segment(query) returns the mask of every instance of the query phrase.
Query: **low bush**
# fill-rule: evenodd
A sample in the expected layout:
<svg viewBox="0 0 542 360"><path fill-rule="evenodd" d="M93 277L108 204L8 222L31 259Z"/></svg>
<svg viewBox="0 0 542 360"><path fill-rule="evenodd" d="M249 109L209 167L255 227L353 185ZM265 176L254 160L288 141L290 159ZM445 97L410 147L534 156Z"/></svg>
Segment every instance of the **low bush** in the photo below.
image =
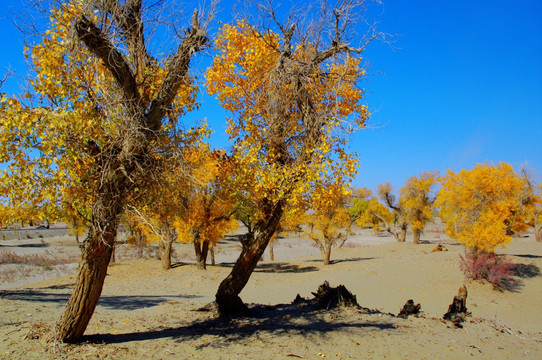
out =
<svg viewBox="0 0 542 360"><path fill-rule="evenodd" d="M76 261L75 259L57 258L53 258L40 255L36 254L24 255L18 255L11 251L5 250L0 250L0 264L22 264L38 266L51 266L70 263Z"/></svg>
<svg viewBox="0 0 542 360"><path fill-rule="evenodd" d="M464 273L467 279L480 280L485 280L489 282L499 289L511 289L517 282L510 277L515 275L515 265L503 256L498 256L497 254L488 252L478 252L467 250L464 256L460 256L461 260L460 265L461 269Z"/></svg>

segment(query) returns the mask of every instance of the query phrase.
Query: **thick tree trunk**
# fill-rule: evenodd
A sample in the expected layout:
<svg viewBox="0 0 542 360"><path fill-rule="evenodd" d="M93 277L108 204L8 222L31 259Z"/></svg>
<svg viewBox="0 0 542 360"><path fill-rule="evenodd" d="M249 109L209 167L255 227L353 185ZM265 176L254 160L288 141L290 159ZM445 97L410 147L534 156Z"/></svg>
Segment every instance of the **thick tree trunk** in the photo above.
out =
<svg viewBox="0 0 542 360"><path fill-rule="evenodd" d="M420 239L422 231L421 229L413 229L413 243L415 244L419 244Z"/></svg>
<svg viewBox="0 0 542 360"><path fill-rule="evenodd" d="M163 246L163 250L161 258L162 266L163 270L167 270L171 269L171 264L172 246L173 242L169 239L168 239L164 242Z"/></svg>
<svg viewBox="0 0 542 360"><path fill-rule="evenodd" d="M99 300L110 260L117 232L117 221L122 209L122 204L119 200L124 192L123 179L116 179L107 185L94 207L91 229L81 248L82 252L77 276L73 291L61 320L57 326L57 336L63 341L69 343L77 342L84 333ZM118 186L113 188L112 183Z"/></svg>
<svg viewBox="0 0 542 360"><path fill-rule="evenodd" d="M219 287L215 297L219 312L221 316L228 316L246 313L248 309L239 296L248 281L258 262L262 256L269 242L276 231L283 213L282 204L277 204L270 213L266 221L263 221L257 225L254 234L247 234L246 239L242 241L243 245L242 251L231 272L222 282Z"/></svg>
<svg viewBox="0 0 542 360"><path fill-rule="evenodd" d="M538 242L542 242L542 223L541 223L534 225L534 230L535 240Z"/></svg>

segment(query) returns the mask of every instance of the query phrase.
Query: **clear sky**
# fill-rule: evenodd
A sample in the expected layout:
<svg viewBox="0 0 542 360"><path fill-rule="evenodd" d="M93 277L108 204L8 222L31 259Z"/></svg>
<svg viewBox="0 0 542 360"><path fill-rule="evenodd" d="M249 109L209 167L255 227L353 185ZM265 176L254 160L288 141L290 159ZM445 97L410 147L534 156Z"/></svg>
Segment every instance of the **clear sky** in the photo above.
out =
<svg viewBox="0 0 542 360"><path fill-rule="evenodd" d="M379 21L378 30L390 34L391 45L376 41L370 45L364 57L369 66L370 75L360 85L366 89L366 102L372 113L369 129L358 132L351 139L351 150L359 154L361 165L353 185L375 189L377 184L389 181L398 189L408 177L429 170L457 170L472 168L476 163L505 161L511 163L516 169L525 164L536 171L537 181L542 180L542 0L460 0L452 1L384 0L381 7L373 8L369 19ZM12 23L13 14L24 10L20 0L1 0L0 5L0 76L9 68L16 72L2 91L16 93L27 72L23 59L23 36ZM226 114L210 96L201 96L202 107L199 112L188 117L186 122L205 117L215 130L212 140L214 146L227 147L228 143L224 134ZM226 22L230 20L229 1L222 1L219 18Z"/></svg>

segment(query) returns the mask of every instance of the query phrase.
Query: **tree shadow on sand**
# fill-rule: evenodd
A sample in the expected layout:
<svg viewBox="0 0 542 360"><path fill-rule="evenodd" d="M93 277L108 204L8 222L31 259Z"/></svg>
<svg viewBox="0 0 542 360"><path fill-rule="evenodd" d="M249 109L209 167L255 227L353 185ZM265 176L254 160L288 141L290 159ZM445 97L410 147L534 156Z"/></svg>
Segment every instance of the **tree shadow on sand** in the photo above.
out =
<svg viewBox="0 0 542 360"><path fill-rule="evenodd" d="M259 336L271 335L275 336L300 334L316 336L320 339L330 332L358 328L366 328L382 331L395 329L395 326L384 317L373 318L369 321L360 321L367 312L363 310L353 308L329 311L317 309L312 306L301 304L280 304L275 306L257 305L250 305L250 315L245 317L233 319L217 317L197 320L178 327L120 334L98 334L85 336L82 340L87 342L94 343L120 344L125 343L169 338L179 343L191 340L198 340L201 336L214 337L212 341L203 342L195 347L199 349L207 347L224 347L231 343L245 340L253 336Z"/></svg>
<svg viewBox="0 0 542 360"><path fill-rule="evenodd" d="M195 295L184 295L172 296L169 295L165 296L101 296L97 305L116 310L134 310L156 306L166 302L177 301L181 299L191 299L199 297ZM17 301L44 303L55 303L59 306L65 306L70 296L68 292L59 293L44 291L41 288L36 290L4 290L0 291L0 298Z"/></svg>
<svg viewBox="0 0 542 360"><path fill-rule="evenodd" d="M334 259L330 260L330 265L348 262L356 262L367 261L377 259L374 257L356 257L354 258L338 259ZM307 262L316 263L323 263L323 259L309 259L311 260L307 260Z"/></svg>
<svg viewBox="0 0 542 360"><path fill-rule="evenodd" d="M302 266L294 264L283 262L275 262L271 263L259 263L253 272L270 273L300 273L317 271L321 270L315 266ZM217 266L232 268L235 263L227 262L222 262Z"/></svg>
<svg viewBox="0 0 542 360"><path fill-rule="evenodd" d="M511 277L507 278L502 281L502 285L498 288L502 291L520 292L524 285L524 279L533 278L542 275L541 271L539 267L533 264L527 264L517 263L511 265Z"/></svg>

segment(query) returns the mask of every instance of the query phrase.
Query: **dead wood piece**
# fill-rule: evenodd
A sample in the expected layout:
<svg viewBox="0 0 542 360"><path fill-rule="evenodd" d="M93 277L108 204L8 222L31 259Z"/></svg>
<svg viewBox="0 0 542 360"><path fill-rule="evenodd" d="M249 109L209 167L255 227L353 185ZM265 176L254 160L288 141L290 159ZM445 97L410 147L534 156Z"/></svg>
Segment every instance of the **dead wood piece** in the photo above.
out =
<svg viewBox="0 0 542 360"><path fill-rule="evenodd" d="M464 322L466 317L471 314L467 311L466 303L467 293L467 289L464 285L458 290L458 294L454 297L453 301L449 306L448 311L444 314L443 318L452 322L456 327L460 328L462 327L461 323Z"/></svg>
<svg viewBox="0 0 542 360"><path fill-rule="evenodd" d="M296 298L293 300L292 304L300 304L309 302L310 300L307 299L300 296L300 294L297 294Z"/></svg>
<svg viewBox="0 0 542 360"><path fill-rule="evenodd" d="M444 245L440 244L439 244L431 251L434 252L439 252L448 251L448 250Z"/></svg>
<svg viewBox="0 0 542 360"><path fill-rule="evenodd" d="M409 299L402 308L397 316L402 318L406 318L410 315L415 315L419 314L421 308L421 304L414 304L414 301L411 299Z"/></svg>
<svg viewBox="0 0 542 360"><path fill-rule="evenodd" d="M330 287L328 282L326 281L321 285L319 286L316 293L311 293L315 296L314 300L319 306L324 308L328 310L332 308L343 307L359 307L355 296L342 285L335 287Z"/></svg>

